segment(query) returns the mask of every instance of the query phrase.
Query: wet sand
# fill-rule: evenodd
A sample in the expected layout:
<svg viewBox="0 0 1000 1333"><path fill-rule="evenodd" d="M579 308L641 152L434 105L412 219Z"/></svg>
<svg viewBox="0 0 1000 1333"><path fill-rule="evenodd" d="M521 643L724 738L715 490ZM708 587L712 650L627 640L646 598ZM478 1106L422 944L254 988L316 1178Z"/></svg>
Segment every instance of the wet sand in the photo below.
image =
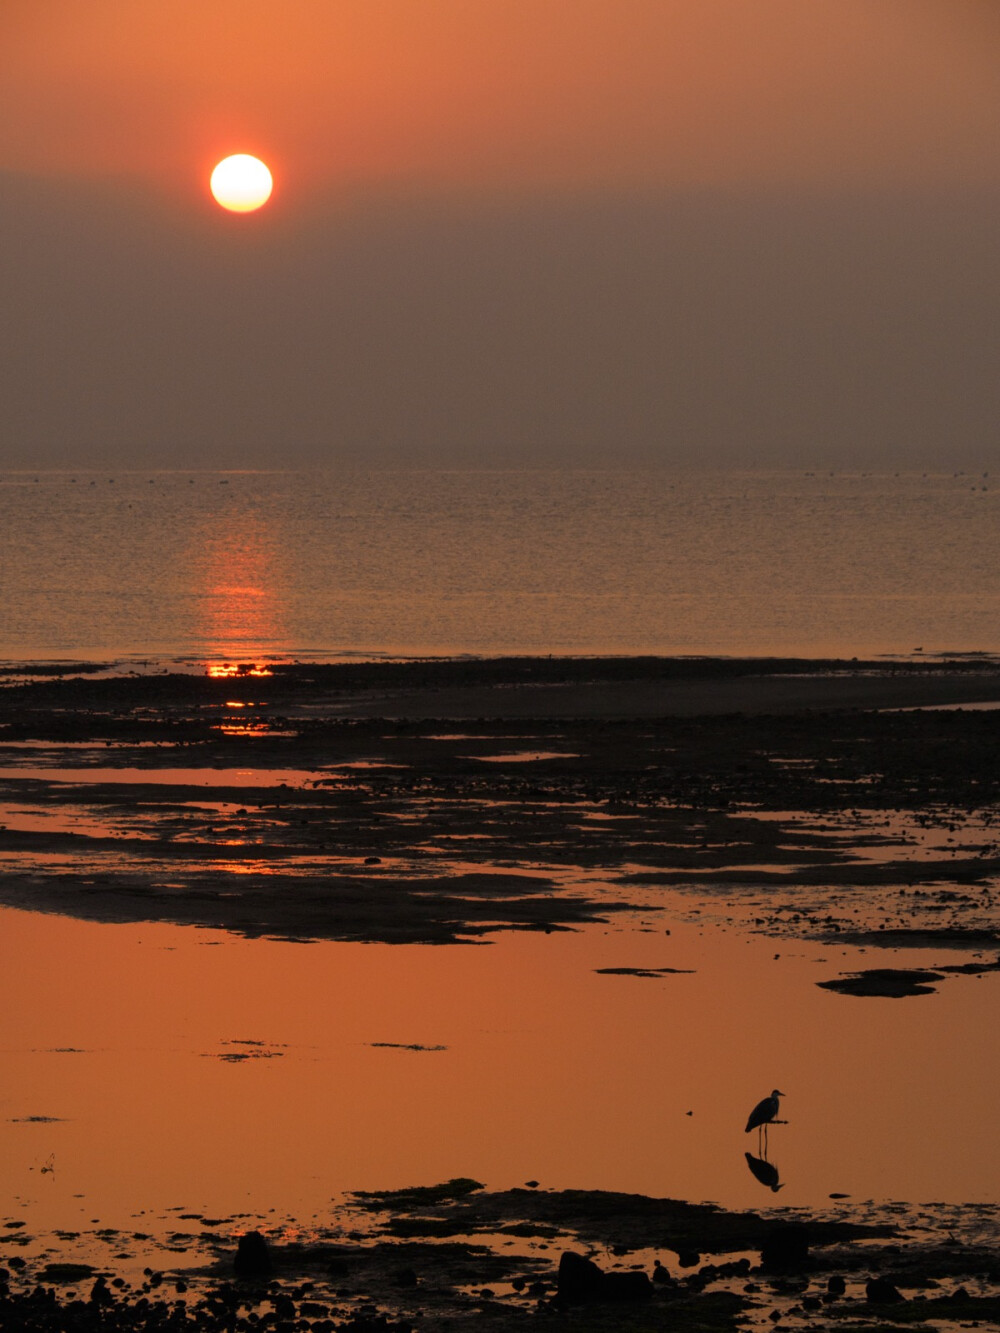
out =
<svg viewBox="0 0 1000 1333"><path fill-rule="evenodd" d="M974 972L993 998L1000 923L994 894L1000 869L1000 711L967 707L1000 700L1000 667L983 659L898 664L704 661L568 662L548 660L274 667L272 675L104 677L97 673L12 677L0 696L0 903L101 922L167 922L277 939L452 944L485 942L504 931L564 932L632 910L655 911L659 892L678 893L733 928L779 940L852 943L877 952L874 968L828 978L842 1004L914 1003ZM432 1283L421 1271L430 1242L469 1245L469 1231L492 1237L509 1225L556 1228L549 1241L594 1252L602 1266L634 1263L651 1273L656 1248L673 1270L641 1314L574 1309L572 1325L642 1327L665 1319L707 1328L767 1316L760 1303L777 1302L784 1318L829 1322L840 1312L822 1300L816 1273L848 1272L865 1322L878 1318L855 1274L904 1268L901 1251L838 1252L807 1276L820 1306L803 1308L799 1274L785 1291L761 1288L747 1269L692 1278L666 1250L677 1237L653 1201L632 1195L609 1213L606 1198L541 1191L438 1205L429 1214L412 1199L379 1197L383 1246L425 1247L371 1251L371 1236L329 1235L311 1256L291 1249L279 1257L280 1280L317 1327L358 1321L359 1289L393 1319L412 1320L415 1308L392 1274L415 1271L422 1299ZM511 1327L543 1308L565 1319L548 1254L497 1268L494 1244L449 1256L457 1267L433 1279L445 1295L423 1301L423 1328L458 1327L469 1317ZM935 1281L968 1288L957 1304L919 1310L921 1320L996 1322L997 1241L968 1243L957 1266L934 1249L936 1224L927 1223L918 1245L924 1270L909 1294L925 1297ZM702 1214L702 1231L685 1244L710 1254L751 1250L773 1219L721 1244ZM656 970L623 962L611 984L657 985ZM232 1316L221 1308L200 1310L201 1327ZM317 1266L328 1289L319 1303L302 1283L316 1282ZM23 1327L55 1327L25 1305ZM600 872L603 888L588 887L579 872ZM915 970L914 950L931 965Z"/></svg>
<svg viewBox="0 0 1000 1333"><path fill-rule="evenodd" d="M0 902L110 921L161 920L275 936L449 943L501 929L564 929L641 902L654 884L700 886L738 898L742 889L836 887L869 905L869 929L975 929L978 948L995 943L997 924L982 884L1000 868L995 748L1000 712L971 709L892 711L917 699L953 702L1000 698L1000 670L979 662L916 667L827 664L810 676L801 663L524 663L275 668L273 676L49 679L0 691ZM557 888L552 871L561 867L598 867L617 875L621 897L597 901ZM801 910L819 936L859 929L851 914L823 913L805 897ZM912 895L905 904L887 899L899 886Z"/></svg>
<svg viewBox="0 0 1000 1333"><path fill-rule="evenodd" d="M38 671L30 681L12 673L0 695L0 902L109 921L160 920L287 937L454 942L501 929L565 929L635 903L637 886L685 885L731 896L766 886L866 892L868 944L888 944L898 930L971 930L969 945L986 948L998 940L986 881L1000 869L995 744L1000 713L980 706L1000 699L1000 666L976 657L944 662L869 663L651 659L466 661L335 665L233 666L231 677ZM596 866L618 875L621 899L596 901L558 890L552 870ZM857 933L862 923L804 900L798 933ZM898 887L908 902L886 901Z"/></svg>

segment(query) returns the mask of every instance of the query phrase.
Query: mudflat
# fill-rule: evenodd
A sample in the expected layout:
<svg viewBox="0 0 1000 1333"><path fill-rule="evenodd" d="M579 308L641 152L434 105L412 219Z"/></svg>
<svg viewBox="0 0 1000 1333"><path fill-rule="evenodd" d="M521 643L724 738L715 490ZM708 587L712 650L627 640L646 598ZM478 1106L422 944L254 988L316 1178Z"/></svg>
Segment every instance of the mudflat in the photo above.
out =
<svg viewBox="0 0 1000 1333"><path fill-rule="evenodd" d="M116 675L92 664L8 672L0 694L0 904L101 921L163 921L278 939L471 945L508 931L562 932L656 905L661 892L681 893L740 930L786 940L850 943L874 952L871 968L825 979L838 1005L912 1004L970 974L995 987L1000 945L1000 767L1000 680L1000 666L989 658L894 663L706 660L542 659L355 664L232 664L227 675L176 673ZM166 1298L156 1271L140 1287L112 1286L114 1263L18 1262L18 1223L7 1224L0 1310L10 1327L247 1327L256 1322L323 1328L515 1327L544 1315L580 1328L729 1327L788 1319L829 1328L839 1319L869 1325L999 1323L1000 1259L995 1234L960 1207L893 1220L838 1203L834 1217L739 1214L671 1200L584 1190L485 1191L474 1181L358 1195L354 1221L304 1243L271 1244L263 1269L236 1272L237 1219L193 1219L205 1263ZM658 986L670 968L620 967L621 985ZM924 950L928 967L893 967L894 952ZM564 1251L588 1255L592 1268L562 1275ZM643 1274L647 1281L605 1282L606 1273Z"/></svg>
<svg viewBox="0 0 1000 1333"><path fill-rule="evenodd" d="M229 675L158 674L117 677L84 667L10 676L0 695L1 902L106 920L162 920L286 937L454 942L501 929L560 929L633 905L658 884L684 885L767 909L768 888L794 889L800 901L798 933L918 930L974 931L969 944L982 949L997 940L997 923L982 884L1000 869L1000 836L994 823L1000 776L995 763L1000 711L968 706L1000 699L1000 667L990 659L893 663L644 659L525 659L331 665L232 665ZM619 887L597 899L566 886L570 871L584 867L609 871ZM854 897L850 913L828 909L832 887Z"/></svg>

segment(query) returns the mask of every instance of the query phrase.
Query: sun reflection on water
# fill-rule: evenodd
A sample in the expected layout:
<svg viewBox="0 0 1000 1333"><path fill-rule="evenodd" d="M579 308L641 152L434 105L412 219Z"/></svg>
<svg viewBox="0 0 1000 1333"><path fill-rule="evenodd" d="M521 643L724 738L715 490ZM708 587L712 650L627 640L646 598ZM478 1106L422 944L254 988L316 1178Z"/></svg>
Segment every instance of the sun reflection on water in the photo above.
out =
<svg viewBox="0 0 1000 1333"><path fill-rule="evenodd" d="M273 672L259 661L262 655L286 649L283 604L275 588L280 585L279 559L282 547L270 525L259 516L251 518L243 514L238 525L228 526L225 515L217 516L216 526L203 532L198 562L201 570L201 632L206 651L206 673L215 679L272 676Z"/></svg>
<svg viewBox="0 0 1000 1333"><path fill-rule="evenodd" d="M256 677L268 677L273 675L273 671L269 668L250 663L211 662L206 664L206 675L215 678ZM232 707L237 705L227 704Z"/></svg>

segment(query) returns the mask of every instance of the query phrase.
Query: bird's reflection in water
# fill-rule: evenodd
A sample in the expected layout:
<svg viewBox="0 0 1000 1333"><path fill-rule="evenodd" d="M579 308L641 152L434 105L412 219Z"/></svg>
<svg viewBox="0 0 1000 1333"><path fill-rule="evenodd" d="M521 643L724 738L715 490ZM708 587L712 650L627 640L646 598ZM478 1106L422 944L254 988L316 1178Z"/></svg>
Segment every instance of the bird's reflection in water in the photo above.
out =
<svg viewBox="0 0 1000 1333"><path fill-rule="evenodd" d="M779 1179L779 1172L777 1166L767 1160L766 1156L756 1157L746 1151L745 1156L748 1167L753 1176L762 1184L769 1188L774 1193L785 1186Z"/></svg>

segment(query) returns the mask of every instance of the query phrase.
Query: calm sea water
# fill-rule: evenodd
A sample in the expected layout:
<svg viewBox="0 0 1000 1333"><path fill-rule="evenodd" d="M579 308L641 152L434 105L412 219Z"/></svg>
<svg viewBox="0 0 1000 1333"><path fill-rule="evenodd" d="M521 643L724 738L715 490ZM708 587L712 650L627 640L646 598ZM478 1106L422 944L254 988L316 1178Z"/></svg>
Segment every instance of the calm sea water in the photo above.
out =
<svg viewBox="0 0 1000 1333"><path fill-rule="evenodd" d="M488 654L729 654L860 655L1000 649L1000 493L985 475L529 471L436 471L185 473L8 473L0 476L0 658L8 659Z"/></svg>

